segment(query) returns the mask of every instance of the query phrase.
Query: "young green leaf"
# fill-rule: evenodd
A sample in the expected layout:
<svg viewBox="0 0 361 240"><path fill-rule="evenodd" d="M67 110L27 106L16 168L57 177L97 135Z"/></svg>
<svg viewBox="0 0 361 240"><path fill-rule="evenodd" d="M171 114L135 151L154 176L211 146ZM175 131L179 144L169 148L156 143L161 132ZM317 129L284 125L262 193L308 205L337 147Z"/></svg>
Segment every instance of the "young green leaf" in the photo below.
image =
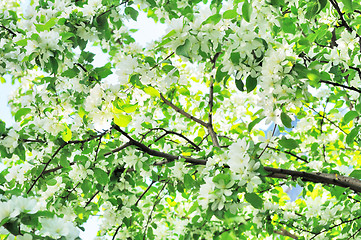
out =
<svg viewBox="0 0 361 240"><path fill-rule="evenodd" d="M246 0L245 0L242 7L242 17L243 17L245 21L250 22L250 19L252 11L252 4Z"/></svg>
<svg viewBox="0 0 361 240"><path fill-rule="evenodd" d="M289 149L294 149L299 147L299 145L297 141L293 139L288 139L283 137L283 138L278 141L279 144L283 147Z"/></svg>
<svg viewBox="0 0 361 240"><path fill-rule="evenodd" d="M260 197L255 193L245 193L245 200L253 206L254 208L261 209L263 208L263 199Z"/></svg>
<svg viewBox="0 0 361 240"><path fill-rule="evenodd" d="M286 113L282 112L281 115L281 120L284 126L288 128L292 128L292 120Z"/></svg>
<svg viewBox="0 0 361 240"><path fill-rule="evenodd" d="M246 80L246 88L248 93L255 89L255 88L257 85L257 78L254 78L249 75Z"/></svg>
<svg viewBox="0 0 361 240"><path fill-rule="evenodd" d="M182 56L189 58L189 56L191 45L190 41L187 39L186 39L183 45L178 46L176 50L176 54Z"/></svg>

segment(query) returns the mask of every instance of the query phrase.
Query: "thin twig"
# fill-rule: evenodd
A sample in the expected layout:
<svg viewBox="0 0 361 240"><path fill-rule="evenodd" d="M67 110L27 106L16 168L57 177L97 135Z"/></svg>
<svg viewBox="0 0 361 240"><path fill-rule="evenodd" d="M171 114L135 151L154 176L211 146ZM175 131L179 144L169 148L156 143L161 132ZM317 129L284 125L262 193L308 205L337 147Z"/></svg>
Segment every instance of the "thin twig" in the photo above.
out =
<svg viewBox="0 0 361 240"><path fill-rule="evenodd" d="M172 108L177 112L189 119L194 121L207 128L208 128L208 124L201 120L191 115L180 108L176 106L171 102L165 98L161 93L160 96L160 97L164 103Z"/></svg>
<svg viewBox="0 0 361 240"><path fill-rule="evenodd" d="M15 32L8 28L2 25L0 25L0 27L6 30L14 36L18 35L15 33Z"/></svg>
<svg viewBox="0 0 361 240"><path fill-rule="evenodd" d="M130 144L136 146L142 151L149 154L150 155L164 158L168 161L163 162L163 164L174 161L180 158L184 158L186 163L187 162L194 164L206 165L206 160L201 159L197 159L189 157L181 156L177 156L166 153L161 152L151 149L145 145L136 140L131 137L118 126L114 125L114 129L118 131L127 138L128 138Z"/></svg>
<svg viewBox="0 0 361 240"><path fill-rule="evenodd" d="M158 66L160 65L158 64L160 64L168 59L175 54L174 53L173 51L171 54L170 54L164 59L160 62L153 66L150 70L151 71Z"/></svg>
<svg viewBox="0 0 361 240"><path fill-rule="evenodd" d="M169 181L165 182L165 183L162 188L158 193L158 195L157 195L151 211L149 215L148 219L144 232L143 236L143 240L147 239L146 238L146 235L149 223L150 223L152 216L153 213L156 205L160 202L161 199L160 198L157 202L157 200L159 197L161 193L164 189L166 185L167 185Z"/></svg>
<svg viewBox="0 0 361 240"><path fill-rule="evenodd" d="M146 193L148 192L155 182L156 181L152 181L151 183L144 192L140 195L135 204L135 206L137 206L139 202Z"/></svg>
<svg viewBox="0 0 361 240"><path fill-rule="evenodd" d="M273 148L275 147L269 147L268 145L268 148L274 150L278 152L283 152L292 156L299 160L300 160L306 163L309 163L309 161L307 161L307 160L300 157L293 153L289 151L282 151L279 149Z"/></svg>
<svg viewBox="0 0 361 240"><path fill-rule="evenodd" d="M335 86L341 87L347 89L355 91L359 93L361 93L361 90L355 87L343 85L335 82L333 82L326 80L320 80L321 83L329 84Z"/></svg>
<svg viewBox="0 0 361 240"><path fill-rule="evenodd" d="M90 204L95 197L100 191L99 190L86 202L85 207L86 207Z"/></svg>
<svg viewBox="0 0 361 240"><path fill-rule="evenodd" d="M188 138L182 134L178 133L174 131L170 131L166 129L162 128L155 128L151 129L146 133L142 136L142 140L139 142L142 142L146 136L147 135L151 132L155 130L160 130L165 131L166 134L164 134L157 138L153 143L160 140L163 137L170 134L173 134L182 138L185 140L195 148L196 148L197 151L199 151L201 150L199 146L197 145L192 141ZM149 148L149 145L148 146Z"/></svg>
<svg viewBox="0 0 361 240"><path fill-rule="evenodd" d="M46 163L42 171L39 175L33 182L29 189L28 189L27 193L31 193L30 192L37 182L41 177L50 163L60 151L62 149L68 144L66 143L65 143L61 145L54 153L51 157Z"/></svg>
<svg viewBox="0 0 361 240"><path fill-rule="evenodd" d="M267 144L261 153L258 157L259 159L261 157L269 145L269 143L267 143ZM277 125L276 123L272 132L272 136L270 137L273 137L277 126Z"/></svg>

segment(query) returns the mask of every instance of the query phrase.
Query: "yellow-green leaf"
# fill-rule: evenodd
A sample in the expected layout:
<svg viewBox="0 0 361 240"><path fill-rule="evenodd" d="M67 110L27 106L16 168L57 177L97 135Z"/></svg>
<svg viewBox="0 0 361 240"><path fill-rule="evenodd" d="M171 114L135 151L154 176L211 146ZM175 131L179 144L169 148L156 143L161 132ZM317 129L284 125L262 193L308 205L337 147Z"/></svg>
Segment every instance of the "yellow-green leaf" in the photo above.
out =
<svg viewBox="0 0 361 240"><path fill-rule="evenodd" d="M70 141L72 137L72 133L68 126L66 126L66 128L62 133L62 139L66 142Z"/></svg>
<svg viewBox="0 0 361 240"><path fill-rule="evenodd" d="M127 113L131 113L137 110L138 107L137 104L125 104L121 106L122 110Z"/></svg>
<svg viewBox="0 0 361 240"><path fill-rule="evenodd" d="M150 87L145 87L143 90L143 91L151 96L156 97L160 97L160 93L155 88L148 86Z"/></svg>
<svg viewBox="0 0 361 240"><path fill-rule="evenodd" d="M122 113L115 113L114 116L114 123L120 127L127 127L130 122L131 122L132 118L130 115L126 115Z"/></svg>

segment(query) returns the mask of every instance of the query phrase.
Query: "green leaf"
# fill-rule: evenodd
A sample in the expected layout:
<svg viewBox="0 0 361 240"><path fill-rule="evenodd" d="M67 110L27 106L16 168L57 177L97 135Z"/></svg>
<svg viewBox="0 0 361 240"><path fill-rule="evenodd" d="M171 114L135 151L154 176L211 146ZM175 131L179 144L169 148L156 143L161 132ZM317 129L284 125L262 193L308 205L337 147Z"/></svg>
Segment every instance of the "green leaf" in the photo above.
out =
<svg viewBox="0 0 361 240"><path fill-rule="evenodd" d="M263 118L258 118L254 120L250 123L249 123L248 127L248 131L251 132L251 131L255 125L262 121L265 117L261 117Z"/></svg>
<svg viewBox="0 0 361 240"><path fill-rule="evenodd" d="M112 74L112 71L110 69L111 65L109 63L105 65L106 66L95 68L94 71L97 75L99 77L102 79L105 78L111 74Z"/></svg>
<svg viewBox="0 0 361 240"><path fill-rule="evenodd" d="M126 15L128 15L135 21L137 21L137 16L138 18L139 13L138 11L131 7L126 7L124 11Z"/></svg>
<svg viewBox="0 0 361 240"><path fill-rule="evenodd" d="M16 112L14 117L16 122L19 122L21 119L21 117L26 115L31 112L31 109L29 108L22 108L20 109Z"/></svg>
<svg viewBox="0 0 361 240"><path fill-rule="evenodd" d="M176 50L176 54L182 56L189 58L189 56L191 45L190 41L187 39L186 39L183 45L178 46Z"/></svg>
<svg viewBox="0 0 361 240"><path fill-rule="evenodd" d="M318 1L311 1L307 2L309 3L308 7L306 9L305 17L310 20L310 19L314 18L317 13L319 9L319 5Z"/></svg>
<svg viewBox="0 0 361 240"><path fill-rule="evenodd" d="M319 12L320 11L326 6L328 1L326 0L318 0L319 4L320 4L319 8ZM352 1L350 0L351 4L352 6Z"/></svg>
<svg viewBox="0 0 361 240"><path fill-rule="evenodd" d="M108 18L110 12L106 12L106 13L99 15L96 19L95 26L96 26L98 31L103 35L106 40L110 40L111 35L111 31L109 27ZM82 48L81 46L81 50L83 50Z"/></svg>
<svg viewBox="0 0 361 240"><path fill-rule="evenodd" d="M121 113L118 113L114 114L114 123L120 127L127 127L132 120L132 117L129 115L128 115Z"/></svg>
<svg viewBox="0 0 361 240"><path fill-rule="evenodd" d="M88 179L84 179L84 180L80 187L81 187L82 190L84 194L86 194L90 192L91 187L91 183Z"/></svg>
<svg viewBox="0 0 361 240"><path fill-rule="evenodd" d="M351 174L348 176L354 178L361 179L361 170L356 169L354 170L353 170Z"/></svg>
<svg viewBox="0 0 361 240"><path fill-rule="evenodd" d="M254 78L249 75L246 80L246 88L248 93L255 89L255 88L257 85L257 78Z"/></svg>
<svg viewBox="0 0 361 240"><path fill-rule="evenodd" d="M202 25L209 24L216 24L221 20L222 16L223 15L221 15L217 13L207 18L202 24Z"/></svg>
<svg viewBox="0 0 361 240"><path fill-rule="evenodd" d="M223 65L220 65L217 69L215 77L216 82L221 82L228 73L226 72L221 71L221 70L223 67Z"/></svg>
<svg viewBox="0 0 361 240"><path fill-rule="evenodd" d="M284 18L284 20L283 18L281 22L282 30L286 33L294 34L296 33L296 29L297 29L295 24L293 23L296 21L290 18Z"/></svg>
<svg viewBox="0 0 361 240"><path fill-rule="evenodd" d="M354 127L348 135L347 135L346 139L346 143L350 146L354 145L352 144L355 138L358 134L359 133L359 129L360 128L356 127L355 128Z"/></svg>
<svg viewBox="0 0 361 240"><path fill-rule="evenodd" d="M71 32L64 32L60 33L61 38L62 36L62 41L64 41L70 38L75 36L75 34Z"/></svg>
<svg viewBox="0 0 361 240"><path fill-rule="evenodd" d="M235 82L235 84L238 90L243 91L244 91L244 84L242 80L240 79L236 79Z"/></svg>
<svg viewBox="0 0 361 240"><path fill-rule="evenodd" d="M21 234L20 229L20 224L19 219L15 219L17 220L13 220L9 221L2 226L7 229L10 233L16 236Z"/></svg>
<svg viewBox="0 0 361 240"><path fill-rule="evenodd" d="M231 181L231 178L229 174L221 173L219 174L218 174L214 177L213 177L212 181L216 183L222 181L225 183L227 183Z"/></svg>
<svg viewBox="0 0 361 240"><path fill-rule="evenodd" d="M4 121L0 120L0 135L4 134L6 131L6 125Z"/></svg>
<svg viewBox="0 0 361 240"><path fill-rule="evenodd" d="M283 147L291 150L299 147L299 145L297 141L293 139L288 139L284 137L277 142Z"/></svg>
<svg viewBox="0 0 361 240"><path fill-rule="evenodd" d="M184 184L186 189L190 189L195 186L195 181L190 174L185 174L184 177Z"/></svg>
<svg viewBox="0 0 361 240"><path fill-rule="evenodd" d="M306 73L307 78L313 82L317 82L319 81L321 76L320 77L320 73L316 70L312 69L313 70L309 70L307 74Z"/></svg>
<svg viewBox="0 0 361 240"><path fill-rule="evenodd" d="M263 199L259 197L256 193L245 193L245 200L249 203L255 208L259 209L263 208Z"/></svg>
<svg viewBox="0 0 361 240"><path fill-rule="evenodd" d="M47 185L52 186L56 185L57 184L57 180L53 178L48 180L47 181Z"/></svg>
<svg viewBox="0 0 361 240"><path fill-rule="evenodd" d="M237 17L237 15L238 15L236 10L235 9L231 9L226 11L223 13L223 18L226 19L232 19Z"/></svg>
<svg viewBox="0 0 361 240"><path fill-rule="evenodd" d="M345 125L349 123L351 121L356 117L360 115L359 114L357 111L350 111L346 113L343 118L342 123Z"/></svg>
<svg viewBox="0 0 361 240"><path fill-rule="evenodd" d="M238 52L232 52L230 56L230 58L231 62L235 65L239 65L240 61L240 53Z"/></svg>
<svg viewBox="0 0 361 240"><path fill-rule="evenodd" d="M103 185L105 185L108 181L108 174L106 172L99 168L96 168L92 171L94 171L94 176L99 183Z"/></svg>
<svg viewBox="0 0 361 240"><path fill-rule="evenodd" d="M34 24L36 28L37 32L47 31L51 31L49 30L54 26L55 26L57 19L58 18L51 18L47 23L43 24Z"/></svg>
<svg viewBox="0 0 361 240"><path fill-rule="evenodd" d="M15 43L20 46L26 46L27 44L28 39L24 39L20 40L16 42Z"/></svg>
<svg viewBox="0 0 361 240"><path fill-rule="evenodd" d="M249 0L245 0L242 6L242 17L243 17L245 21L250 22L250 19L252 11L252 4L247 1Z"/></svg>
<svg viewBox="0 0 361 240"><path fill-rule="evenodd" d="M281 115L281 120L284 126L288 128L292 128L292 120L286 113L282 112Z"/></svg>
<svg viewBox="0 0 361 240"><path fill-rule="evenodd" d="M50 60L50 64L52 73L57 74L58 70L58 62L56 58L55 57L51 57L49 58Z"/></svg>
<svg viewBox="0 0 361 240"><path fill-rule="evenodd" d="M353 11L353 5L352 0L341 0L344 5L344 7L351 11Z"/></svg>

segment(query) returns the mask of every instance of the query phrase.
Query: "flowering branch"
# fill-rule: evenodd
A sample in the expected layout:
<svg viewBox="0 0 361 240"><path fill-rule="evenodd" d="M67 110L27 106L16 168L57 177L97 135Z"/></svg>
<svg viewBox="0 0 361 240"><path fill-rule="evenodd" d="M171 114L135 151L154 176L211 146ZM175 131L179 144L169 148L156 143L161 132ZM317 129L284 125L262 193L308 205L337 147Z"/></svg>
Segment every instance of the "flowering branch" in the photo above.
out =
<svg viewBox="0 0 361 240"><path fill-rule="evenodd" d="M350 222L357 220L361 218L361 216L359 216L357 217L349 220L343 221L340 222L342 223L336 224L326 229L324 229L321 231L315 234L314 235L311 239L310 237L310 240L314 239L316 237L320 234L324 232L328 231L334 228Z"/></svg>
<svg viewBox="0 0 361 240"><path fill-rule="evenodd" d="M73 144L84 143L92 140L96 138L99 138L105 135L109 130L106 130L106 131L98 135L90 137L90 138L83 140L79 140L69 141L62 144L54 153L51 157L46 163L42 171L39 175L33 182L29 189L28 189L27 193L29 193L38 181L46 171L47 168L51 162L55 157L63 148L69 144Z"/></svg>

